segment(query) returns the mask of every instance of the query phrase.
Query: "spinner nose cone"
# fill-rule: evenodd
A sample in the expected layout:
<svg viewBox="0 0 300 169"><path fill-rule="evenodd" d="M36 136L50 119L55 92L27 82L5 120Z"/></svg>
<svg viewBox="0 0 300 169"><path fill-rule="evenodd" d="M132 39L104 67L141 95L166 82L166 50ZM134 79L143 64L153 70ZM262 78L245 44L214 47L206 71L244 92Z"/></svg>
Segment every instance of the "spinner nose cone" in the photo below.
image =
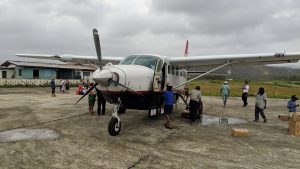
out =
<svg viewBox="0 0 300 169"><path fill-rule="evenodd" d="M109 84L109 79L112 79L113 75L112 77L112 74L109 70L105 69L101 70L99 69L95 71L93 75L93 79L95 82L104 86L108 86L110 83Z"/></svg>

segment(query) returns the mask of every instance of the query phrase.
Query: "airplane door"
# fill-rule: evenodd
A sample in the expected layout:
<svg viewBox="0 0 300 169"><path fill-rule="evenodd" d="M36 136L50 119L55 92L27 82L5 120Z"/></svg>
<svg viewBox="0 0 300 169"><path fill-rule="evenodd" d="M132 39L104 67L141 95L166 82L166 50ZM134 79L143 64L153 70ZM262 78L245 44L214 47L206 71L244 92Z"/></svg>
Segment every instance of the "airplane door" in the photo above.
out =
<svg viewBox="0 0 300 169"><path fill-rule="evenodd" d="M159 87L161 87L162 73L163 61L164 60L161 59L157 60L155 67L154 75L153 80L153 89L154 91L158 91L162 88Z"/></svg>

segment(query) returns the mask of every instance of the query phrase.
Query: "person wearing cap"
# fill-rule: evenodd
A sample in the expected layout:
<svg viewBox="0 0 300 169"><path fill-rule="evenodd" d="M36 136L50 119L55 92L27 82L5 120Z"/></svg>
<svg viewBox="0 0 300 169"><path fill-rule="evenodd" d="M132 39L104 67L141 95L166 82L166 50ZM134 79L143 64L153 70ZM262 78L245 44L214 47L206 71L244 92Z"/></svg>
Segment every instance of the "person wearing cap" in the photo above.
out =
<svg viewBox="0 0 300 169"><path fill-rule="evenodd" d="M290 100L289 100L287 104L287 108L289 109L289 112L291 112L295 113L296 111L296 107L299 107L299 104L295 103L297 102L295 101L299 99L295 96L297 95L292 95Z"/></svg>
<svg viewBox="0 0 300 169"><path fill-rule="evenodd" d="M220 95L222 96L224 108L226 105L226 103L230 93L230 88L227 81L224 81L224 83L221 88L220 91Z"/></svg>

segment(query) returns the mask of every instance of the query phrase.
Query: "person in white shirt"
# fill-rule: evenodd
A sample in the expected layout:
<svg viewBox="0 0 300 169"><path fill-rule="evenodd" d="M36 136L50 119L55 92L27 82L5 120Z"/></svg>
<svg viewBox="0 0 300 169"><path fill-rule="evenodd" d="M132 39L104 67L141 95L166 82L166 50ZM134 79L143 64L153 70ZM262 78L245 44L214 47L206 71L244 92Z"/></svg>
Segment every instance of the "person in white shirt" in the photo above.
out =
<svg viewBox="0 0 300 169"><path fill-rule="evenodd" d="M190 118L192 122L195 122L196 118L197 120L197 115L198 113L201 100L201 97L200 86L196 86L196 88L191 91L190 96L190 100L189 104L190 110Z"/></svg>
<svg viewBox="0 0 300 169"><path fill-rule="evenodd" d="M248 104L247 100L248 96L248 92L250 88L248 84L248 81L245 80L244 82L245 82L244 86L242 88L242 93L243 91L242 95L242 99L244 104L243 103L243 107L246 107Z"/></svg>

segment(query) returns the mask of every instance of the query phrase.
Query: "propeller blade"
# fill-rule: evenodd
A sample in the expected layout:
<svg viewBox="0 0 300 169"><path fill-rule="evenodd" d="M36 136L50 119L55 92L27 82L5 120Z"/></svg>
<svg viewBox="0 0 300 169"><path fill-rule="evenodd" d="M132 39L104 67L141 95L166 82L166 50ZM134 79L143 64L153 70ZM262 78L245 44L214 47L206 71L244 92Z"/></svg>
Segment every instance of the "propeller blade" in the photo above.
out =
<svg viewBox="0 0 300 169"><path fill-rule="evenodd" d="M96 82L82 97L73 104L76 104L81 100L93 90L98 84Z"/></svg>
<svg viewBox="0 0 300 169"><path fill-rule="evenodd" d="M95 47L99 63L99 66L101 70L102 58L101 49L100 40L99 36L98 31L95 27L93 30L93 35Z"/></svg>
<svg viewBox="0 0 300 169"><path fill-rule="evenodd" d="M141 96L145 97L143 94L139 93L133 89L118 82L111 79L107 80L110 82L108 83L114 83L123 87L134 92L135 93Z"/></svg>

